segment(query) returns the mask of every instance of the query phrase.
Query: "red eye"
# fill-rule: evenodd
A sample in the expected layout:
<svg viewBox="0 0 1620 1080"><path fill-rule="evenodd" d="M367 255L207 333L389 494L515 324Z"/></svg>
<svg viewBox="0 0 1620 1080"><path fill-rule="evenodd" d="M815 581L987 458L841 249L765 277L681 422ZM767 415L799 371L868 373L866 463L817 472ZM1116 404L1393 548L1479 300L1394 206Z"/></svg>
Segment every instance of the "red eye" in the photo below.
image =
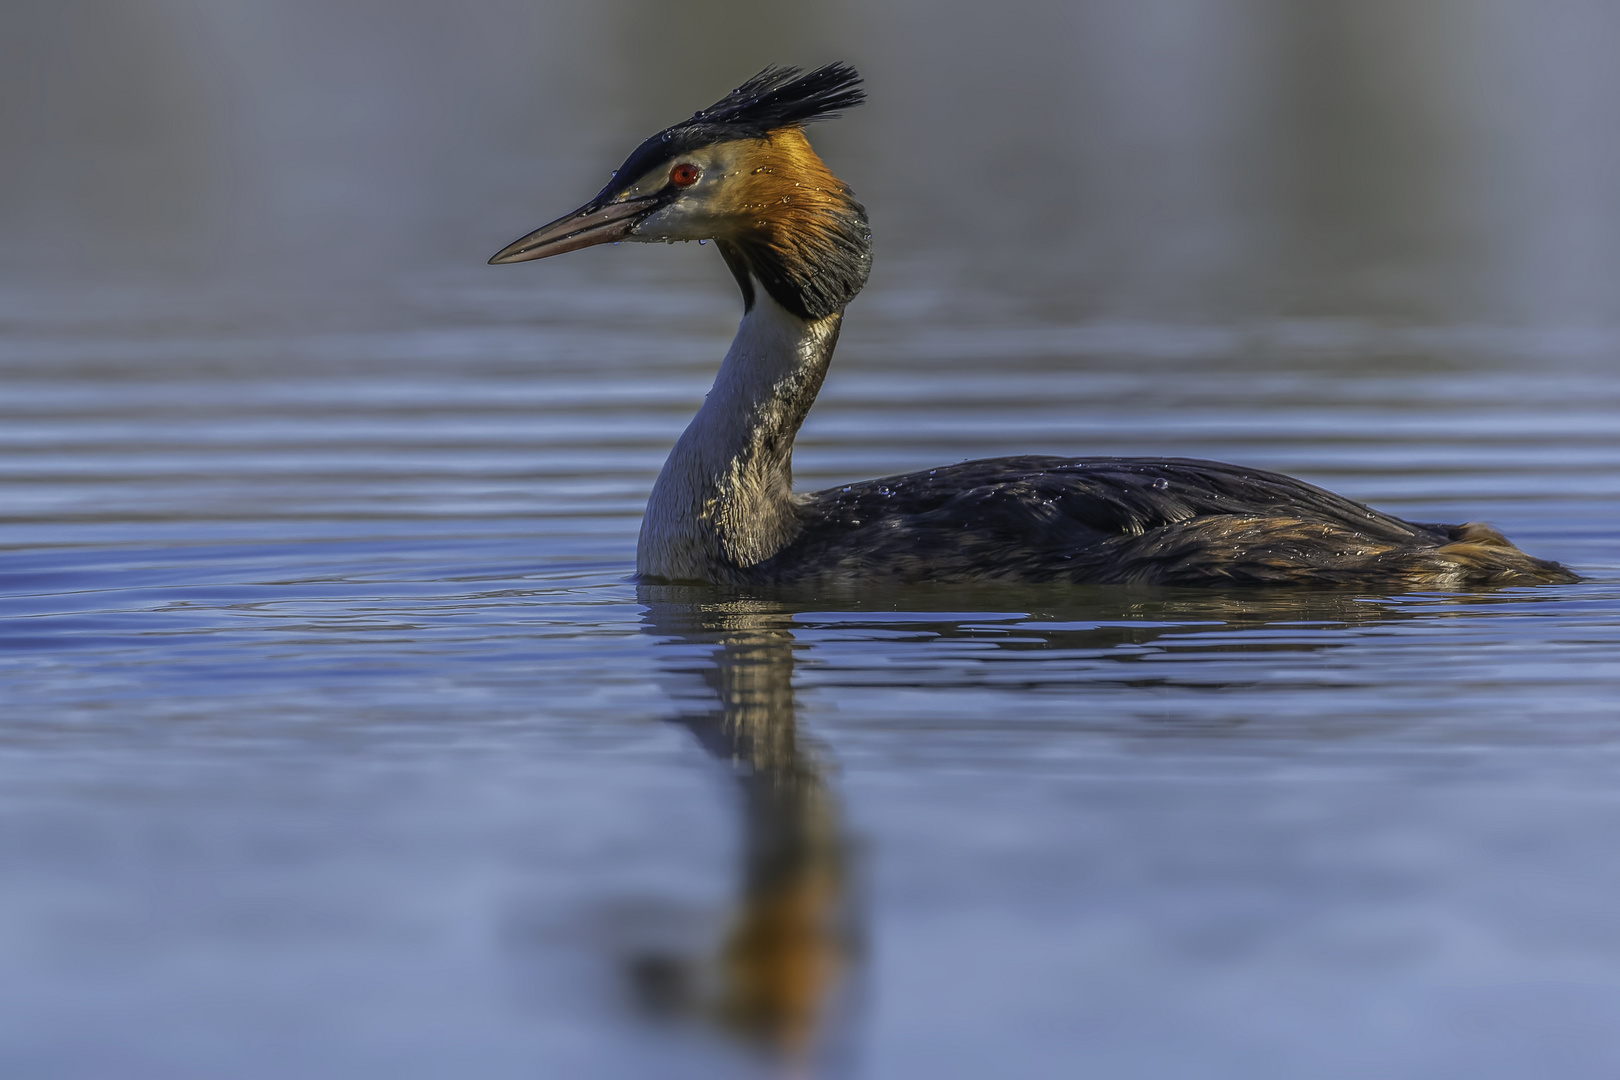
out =
<svg viewBox="0 0 1620 1080"><path fill-rule="evenodd" d="M670 172L669 181L679 187L686 187L695 183L701 175L700 169L692 163L683 162L675 165Z"/></svg>

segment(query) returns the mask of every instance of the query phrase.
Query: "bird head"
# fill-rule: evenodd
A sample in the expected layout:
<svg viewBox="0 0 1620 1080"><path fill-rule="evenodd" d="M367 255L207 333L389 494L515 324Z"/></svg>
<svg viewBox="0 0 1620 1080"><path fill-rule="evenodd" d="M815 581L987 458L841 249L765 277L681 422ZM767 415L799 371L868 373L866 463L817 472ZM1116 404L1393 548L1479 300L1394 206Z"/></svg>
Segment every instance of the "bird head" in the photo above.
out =
<svg viewBox="0 0 1620 1080"><path fill-rule="evenodd" d="M842 309L864 285L871 263L871 240L865 210L812 150L801 127L863 101L859 75L848 65L835 63L804 73L795 68L768 67L711 106L643 141L614 173L608 184L585 205L515 241L489 260L493 265L528 261L604 243L714 240L742 289L746 306L752 308L756 284L786 309L804 319L824 317Z"/></svg>

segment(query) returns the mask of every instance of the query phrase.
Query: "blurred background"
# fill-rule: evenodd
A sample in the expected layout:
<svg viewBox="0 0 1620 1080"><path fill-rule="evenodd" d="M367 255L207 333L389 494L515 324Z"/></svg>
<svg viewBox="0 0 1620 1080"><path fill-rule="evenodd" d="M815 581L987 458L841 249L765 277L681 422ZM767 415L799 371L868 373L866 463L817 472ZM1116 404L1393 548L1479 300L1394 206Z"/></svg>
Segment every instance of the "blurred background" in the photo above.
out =
<svg viewBox="0 0 1620 1080"><path fill-rule="evenodd" d="M800 0L455 0L7 0L0 8L0 961L0 1076L22 1078L666 1076L1564 1078L1620 1075L1620 728L1620 6L1600 0ZM708 104L763 66L843 59L866 75L870 102L809 135L871 211L877 262L793 458L803 488L1012 452L1210 457L1284 471L1419 521L1489 520L1534 554L1574 565L1582 584L1459 595L911 589L790 597L637 586L631 578L639 513L663 458L706 391L741 311L734 284L711 248L621 245L505 268L484 261L511 240L582 203L642 138Z"/></svg>
<svg viewBox="0 0 1620 1080"><path fill-rule="evenodd" d="M765 64L850 60L868 76L871 104L815 133L816 143L870 206L879 248L877 287L923 284L997 291L1068 317L1121 316L1190 320L1310 316L1606 326L1614 322L1620 257L1620 139L1609 119L1620 76L1612 62L1620 14L1600 0L1331 0L1305 5L1264 0L1016 0L1007 4L626 2L252 3L236 0L16 0L6 5L0 85L0 258L8 284L185 276L266 289L370 288L478 263L508 239L578 203L638 139L707 103Z"/></svg>

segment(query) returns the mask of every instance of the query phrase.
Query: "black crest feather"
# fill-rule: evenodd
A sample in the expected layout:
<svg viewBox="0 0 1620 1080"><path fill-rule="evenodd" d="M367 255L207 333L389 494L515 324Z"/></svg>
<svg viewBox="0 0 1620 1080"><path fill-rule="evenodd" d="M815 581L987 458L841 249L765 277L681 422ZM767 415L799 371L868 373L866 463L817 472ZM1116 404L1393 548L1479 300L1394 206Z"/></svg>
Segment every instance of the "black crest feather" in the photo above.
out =
<svg viewBox="0 0 1620 1080"><path fill-rule="evenodd" d="M804 74L799 68L788 66L769 66L749 79L715 104L694 114L691 119L673 127L671 131L689 127L713 129L715 134L760 135L784 126L797 125L837 116L840 110L861 104L865 98L859 74L849 64L834 62Z"/></svg>
<svg viewBox="0 0 1620 1080"><path fill-rule="evenodd" d="M861 104L865 98L859 73L846 63L834 62L805 73L796 66L770 66L759 72L713 105L645 140L614 173L614 178L598 197L600 201L611 197L620 188L680 154L727 139L763 137L772 130L833 118L842 110Z"/></svg>

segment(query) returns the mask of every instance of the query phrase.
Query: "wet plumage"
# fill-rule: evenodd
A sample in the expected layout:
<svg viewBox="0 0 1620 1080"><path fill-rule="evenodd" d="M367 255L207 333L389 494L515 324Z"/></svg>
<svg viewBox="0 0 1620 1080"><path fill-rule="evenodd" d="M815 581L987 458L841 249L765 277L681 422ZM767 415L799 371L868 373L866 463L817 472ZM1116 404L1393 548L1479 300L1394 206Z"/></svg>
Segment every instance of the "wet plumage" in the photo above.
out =
<svg viewBox="0 0 1620 1080"><path fill-rule="evenodd" d="M709 108L643 142L590 203L507 246L491 262L526 261L606 242L713 239L742 290L745 316L704 405L676 444L652 491L637 547L642 579L766 585L873 580L896 582L1006 582L1181 585L1306 583L1438 588L1577 580L1567 569L1525 554L1488 526L1410 523L1286 476L1214 462L1177 459L1015 457L964 463L802 495L792 492L791 445L828 369L846 307L864 285L872 258L865 210L812 151L801 126L861 102L858 74L836 63L803 75L791 68L767 69Z"/></svg>
<svg viewBox="0 0 1620 1080"><path fill-rule="evenodd" d="M1432 587L1534 580L1570 580L1562 567L1529 557L1484 525L1451 526L1408 522L1286 476L1214 462L1184 459L1064 458L1030 456L971 462L817 492L804 502L804 532L774 559L751 570L747 580L787 581L869 575L901 580L1050 582L1164 585L1399 582Z"/></svg>

